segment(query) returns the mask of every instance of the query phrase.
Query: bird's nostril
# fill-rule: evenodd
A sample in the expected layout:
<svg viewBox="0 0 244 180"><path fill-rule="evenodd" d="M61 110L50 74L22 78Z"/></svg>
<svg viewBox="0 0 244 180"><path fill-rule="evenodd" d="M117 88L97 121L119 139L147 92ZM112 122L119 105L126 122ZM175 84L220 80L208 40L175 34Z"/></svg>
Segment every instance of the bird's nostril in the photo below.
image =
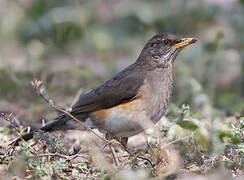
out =
<svg viewBox="0 0 244 180"><path fill-rule="evenodd" d="M197 42L197 39L196 38L192 38L191 42L193 43Z"/></svg>

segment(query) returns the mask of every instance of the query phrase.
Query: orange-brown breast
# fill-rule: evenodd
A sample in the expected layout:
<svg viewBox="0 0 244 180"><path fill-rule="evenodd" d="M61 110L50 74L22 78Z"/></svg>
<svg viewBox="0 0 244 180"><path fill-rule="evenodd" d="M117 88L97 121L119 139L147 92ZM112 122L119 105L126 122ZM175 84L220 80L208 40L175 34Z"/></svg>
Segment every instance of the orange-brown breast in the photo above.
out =
<svg viewBox="0 0 244 180"><path fill-rule="evenodd" d="M131 101L126 103L124 103L119 105L108 109L104 109L91 113L90 116L94 125L98 127L99 128L103 129L116 136L130 136L135 133L135 134L139 132L137 131L141 131L145 128L142 128L141 123L142 122L151 118L149 117L148 117L144 107L143 99L139 98L136 98Z"/></svg>
<svg viewBox="0 0 244 180"><path fill-rule="evenodd" d="M90 116L92 119L95 125L102 128L104 126L105 120L111 116L111 113L115 112L120 113L124 113L132 115L133 118L137 118L136 117L141 110L142 106L142 100L138 98L136 98L131 101L121 104L111 108L99 110L90 114ZM118 115L119 117L119 114Z"/></svg>

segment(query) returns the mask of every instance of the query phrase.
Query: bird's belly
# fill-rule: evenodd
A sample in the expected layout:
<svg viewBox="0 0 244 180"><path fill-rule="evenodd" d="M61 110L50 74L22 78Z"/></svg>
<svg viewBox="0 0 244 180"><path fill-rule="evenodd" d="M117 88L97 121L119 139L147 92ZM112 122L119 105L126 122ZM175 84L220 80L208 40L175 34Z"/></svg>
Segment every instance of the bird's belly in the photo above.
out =
<svg viewBox="0 0 244 180"><path fill-rule="evenodd" d="M92 113L91 114L90 116L95 125L101 130L107 132L112 135L118 137L128 137L137 134L147 128L153 124L150 120L150 112L146 111L144 104L141 99L137 99L130 102L119 105L112 108L100 110Z"/></svg>

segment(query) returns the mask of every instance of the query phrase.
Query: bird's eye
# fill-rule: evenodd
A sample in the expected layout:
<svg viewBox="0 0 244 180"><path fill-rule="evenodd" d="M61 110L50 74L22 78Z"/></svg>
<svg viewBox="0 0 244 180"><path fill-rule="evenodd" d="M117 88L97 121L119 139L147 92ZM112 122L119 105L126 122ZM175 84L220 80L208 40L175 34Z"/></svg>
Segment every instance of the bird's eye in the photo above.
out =
<svg viewBox="0 0 244 180"><path fill-rule="evenodd" d="M180 43L182 41L180 40L176 40L175 39L174 44Z"/></svg>
<svg viewBox="0 0 244 180"><path fill-rule="evenodd" d="M170 44L170 40L167 39L163 41L164 45L166 45Z"/></svg>
<svg viewBox="0 0 244 180"><path fill-rule="evenodd" d="M159 44L157 43L153 43L152 42L151 47L155 47Z"/></svg>

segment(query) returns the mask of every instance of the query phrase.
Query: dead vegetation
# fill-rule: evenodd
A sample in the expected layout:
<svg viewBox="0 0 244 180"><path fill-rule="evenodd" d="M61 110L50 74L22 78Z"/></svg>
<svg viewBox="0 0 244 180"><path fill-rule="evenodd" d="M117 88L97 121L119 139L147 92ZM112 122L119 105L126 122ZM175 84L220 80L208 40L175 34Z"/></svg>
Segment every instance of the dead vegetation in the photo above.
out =
<svg viewBox="0 0 244 180"><path fill-rule="evenodd" d="M233 117L230 131L219 130L212 127L208 127L190 116L190 110L189 106L183 105L178 111L177 120L176 124L171 122L164 117L156 127L145 132L130 139L129 144L129 151L123 148L119 141L113 140L109 141L104 138L103 134L95 130L87 128L79 121L80 125L85 127L87 131L80 131L56 132L51 134L40 132L35 133L34 138L29 143L20 138L22 133L30 131L30 127L21 124L18 118L11 112L1 112L1 119L10 122L8 126L1 128L1 137L0 155L1 173L2 177L9 178L17 177L31 179L121 179L140 178L145 179L156 178L183 179L189 176L195 175L208 174L212 172L217 174L210 178L223 178L219 172L229 169L223 174L226 179L243 176L243 148L242 143L244 139L243 128L243 117ZM54 102L49 96L41 81L35 79L31 84L36 91L54 110L66 113L76 120L75 118L66 111L56 106ZM21 139L18 148L11 141L15 142L16 136ZM220 143L220 146L224 151L217 149L214 143ZM214 133L215 138L219 138L219 140L210 137ZM41 124L45 124L44 118Z"/></svg>
<svg viewBox="0 0 244 180"><path fill-rule="evenodd" d="M243 179L244 173L244 84L243 37L244 27L243 0L228 1L206 0L186 0L182 1L162 0L145 1L137 0L132 1L58 0L24 0L4 1L0 2L0 179L140 179L178 179L183 180L222 179ZM176 64L175 75L175 89L172 102L166 114L157 125L136 136L130 138L128 146L130 153L125 151L115 139L111 143L104 139L104 135L95 130L89 131L69 131L50 133L37 132L33 140L26 142L22 141L18 147L8 146L11 142L30 129L35 129L55 118L62 111L68 111L79 95L100 84L124 67L134 61L146 40L154 33L169 31L181 36L189 37L194 36L200 40L194 45L194 49L186 49L180 56ZM49 93L43 95L40 91L40 81L35 81L34 86L38 87L35 92L30 82L36 77L40 78Z"/></svg>

